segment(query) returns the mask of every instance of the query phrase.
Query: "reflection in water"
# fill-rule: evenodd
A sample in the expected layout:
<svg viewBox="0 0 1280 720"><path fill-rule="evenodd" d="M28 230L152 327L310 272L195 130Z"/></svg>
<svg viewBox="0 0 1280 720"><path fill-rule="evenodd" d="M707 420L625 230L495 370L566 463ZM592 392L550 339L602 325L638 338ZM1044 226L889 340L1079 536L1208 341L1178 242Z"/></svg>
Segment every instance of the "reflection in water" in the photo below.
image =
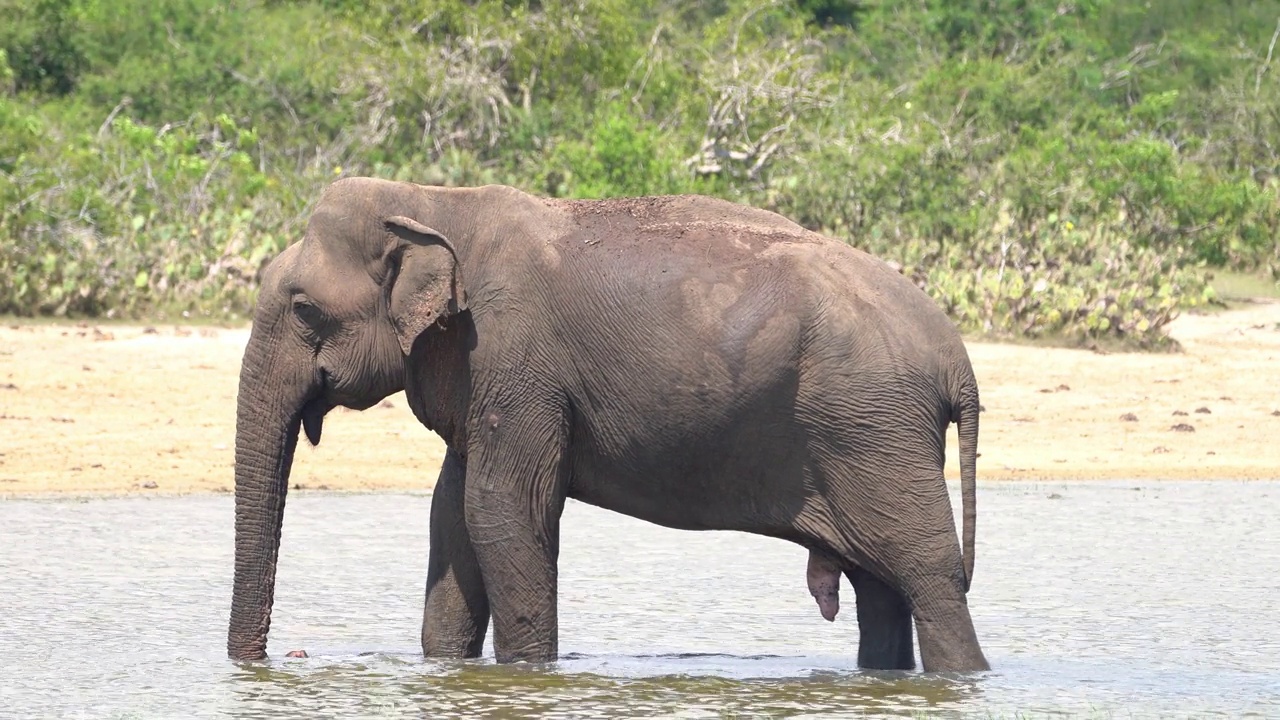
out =
<svg viewBox="0 0 1280 720"><path fill-rule="evenodd" d="M816 672L791 677L737 678L713 674L717 667L728 675L753 663L787 662L786 657L658 656L620 658L579 656L545 667L499 666L485 661L435 662L374 652L344 659L334 658L302 668L263 665L243 667L231 678L243 711L304 707L314 698L322 704L315 708L350 713L412 710L429 717L457 713L480 717L517 714L547 716L581 714L654 716L680 709L688 717L700 709L717 718L727 713L789 716L801 713L890 713L933 711L977 702L981 683L978 678L926 677L911 673ZM610 663L632 664L650 669L648 676L622 677L604 671ZM692 659L698 660L696 674L652 672ZM344 707L333 706L334 697L343 697Z"/></svg>
<svg viewBox="0 0 1280 720"><path fill-rule="evenodd" d="M1280 617L1274 609L1280 578L1280 483L1170 483L1133 486L1120 484L984 485L977 571L971 605L993 672L962 676L859 672L855 665L857 632L851 605L832 625L821 619L804 586L805 552L782 542L730 533L681 533L572 503L566 512L561 560L561 660L545 666L498 666L490 661L426 662L416 647L425 573L428 496L306 495L290 499L267 663L236 665L222 656L230 589L232 502L224 497L0 502L0 575L4 580L0 634L0 715L92 717L288 717L304 714L343 717L653 717L1029 714L1280 716ZM304 647L312 657L286 660L285 651Z"/></svg>

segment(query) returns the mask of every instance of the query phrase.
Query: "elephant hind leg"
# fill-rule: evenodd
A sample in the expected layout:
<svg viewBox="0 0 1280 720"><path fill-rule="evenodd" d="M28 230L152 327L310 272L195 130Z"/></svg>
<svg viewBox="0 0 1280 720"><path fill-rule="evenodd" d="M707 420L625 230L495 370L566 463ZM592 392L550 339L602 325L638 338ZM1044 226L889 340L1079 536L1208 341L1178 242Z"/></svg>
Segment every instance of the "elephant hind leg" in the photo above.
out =
<svg viewBox="0 0 1280 720"><path fill-rule="evenodd" d="M873 559L855 551L839 553L842 569L854 587L860 636L858 666L867 669L897 670L914 668L913 627L919 644L921 665L926 672L963 672L985 670L989 667L978 642L963 588L963 575L947 571L952 565L959 566L959 548L953 537L954 555L911 542L891 548L877 548Z"/></svg>
<svg viewBox="0 0 1280 720"><path fill-rule="evenodd" d="M806 572L808 586L824 619L833 622L840 608L839 597L840 576L842 572L849 580L855 591L857 617L860 633L858 664L860 668L884 670L911 669L915 668L911 609L901 594L850 559L823 551L810 549Z"/></svg>
<svg viewBox="0 0 1280 720"><path fill-rule="evenodd" d="M854 588L860 635L858 654L858 666L867 669L890 670L908 670L915 668L911 610L903 595L862 567L845 568L845 574Z"/></svg>
<svg viewBox="0 0 1280 720"><path fill-rule="evenodd" d="M884 516L899 519L903 526L891 532L878 532L876 542L866 546L868 563L858 565L868 570L901 598L913 617L921 664L926 672L965 672L986 670L990 667L981 649L967 604L964 570L946 485L940 469L931 470L902 468L902 485L912 491L881 493L876 499ZM889 596L885 592L873 591L873 595ZM871 586L865 579L860 584Z"/></svg>
<svg viewBox="0 0 1280 720"><path fill-rule="evenodd" d="M817 539L818 546L824 546L847 564L841 565L855 587L863 649L858 657L869 667L908 667L912 619L922 667L928 672L989 670L979 644L966 601L965 574L945 480L940 467L931 467L931 458L914 463L909 457L863 450L860 464L876 468L876 475L868 477L862 469L834 463L821 468L819 478L823 483L831 536Z"/></svg>
<svg viewBox="0 0 1280 720"><path fill-rule="evenodd" d="M913 610L920 647L921 660L925 670L933 672L967 672L989 670L990 666L981 650L964 594L961 590L950 590L939 594L916 597Z"/></svg>

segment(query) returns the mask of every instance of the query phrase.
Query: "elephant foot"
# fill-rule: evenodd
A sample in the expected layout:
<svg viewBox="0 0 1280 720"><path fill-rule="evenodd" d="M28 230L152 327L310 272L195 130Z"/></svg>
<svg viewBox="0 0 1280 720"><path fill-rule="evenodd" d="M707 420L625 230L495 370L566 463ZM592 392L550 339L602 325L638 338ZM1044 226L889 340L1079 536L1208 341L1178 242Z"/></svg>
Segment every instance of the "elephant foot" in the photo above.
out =
<svg viewBox="0 0 1280 720"><path fill-rule="evenodd" d="M841 573L840 567L828 557L815 551L811 551L808 560L806 575L809 591L816 601L823 618L829 621L834 621L839 611L839 585Z"/></svg>

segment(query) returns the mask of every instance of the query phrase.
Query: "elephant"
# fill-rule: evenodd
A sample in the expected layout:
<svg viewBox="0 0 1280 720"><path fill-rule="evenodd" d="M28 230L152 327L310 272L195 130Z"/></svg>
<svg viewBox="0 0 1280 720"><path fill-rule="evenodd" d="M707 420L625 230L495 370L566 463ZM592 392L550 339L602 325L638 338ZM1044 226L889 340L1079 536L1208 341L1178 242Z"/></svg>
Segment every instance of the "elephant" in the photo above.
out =
<svg viewBox="0 0 1280 720"><path fill-rule="evenodd" d="M448 188L349 176L322 190L300 238L265 267L239 378L235 448L235 566L227 650L239 662L265 658L290 465L301 433L318 445L326 412L339 406L363 411L402 389L416 418L448 446L431 502L427 577L421 641L427 657L478 657L491 621L496 662L550 662L558 658L557 581L560 519L568 498L674 529L742 531L787 540L810 551L806 580L824 618L835 618L842 575L856 591L860 668L914 669L916 642L924 672L987 670L966 600L974 568L976 462L979 402L976 379L958 329L926 294L882 260L763 209L698 195L582 200L543 198L506 186ZM958 425L963 525L961 549L944 476L946 433L952 421Z"/></svg>

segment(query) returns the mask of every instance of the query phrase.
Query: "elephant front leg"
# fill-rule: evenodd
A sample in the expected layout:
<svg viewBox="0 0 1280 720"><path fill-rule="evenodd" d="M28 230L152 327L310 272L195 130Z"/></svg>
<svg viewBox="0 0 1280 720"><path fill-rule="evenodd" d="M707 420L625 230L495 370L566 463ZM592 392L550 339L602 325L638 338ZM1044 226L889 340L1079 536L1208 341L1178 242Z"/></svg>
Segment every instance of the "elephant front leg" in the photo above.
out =
<svg viewBox="0 0 1280 720"><path fill-rule="evenodd" d="M562 424L559 417L540 417L529 411L519 416L489 413L480 434L469 447L469 467L466 488L466 520L487 589L493 621L495 654L497 662L552 662L558 657L557 576L560 519L565 497Z"/></svg>
<svg viewBox="0 0 1280 720"><path fill-rule="evenodd" d="M428 657L455 658L473 658L481 655L489 619L489 604L480 569L466 526L464 509L466 461L451 449L446 454L440 475L432 494L430 529L429 563L421 638L424 655Z"/></svg>

